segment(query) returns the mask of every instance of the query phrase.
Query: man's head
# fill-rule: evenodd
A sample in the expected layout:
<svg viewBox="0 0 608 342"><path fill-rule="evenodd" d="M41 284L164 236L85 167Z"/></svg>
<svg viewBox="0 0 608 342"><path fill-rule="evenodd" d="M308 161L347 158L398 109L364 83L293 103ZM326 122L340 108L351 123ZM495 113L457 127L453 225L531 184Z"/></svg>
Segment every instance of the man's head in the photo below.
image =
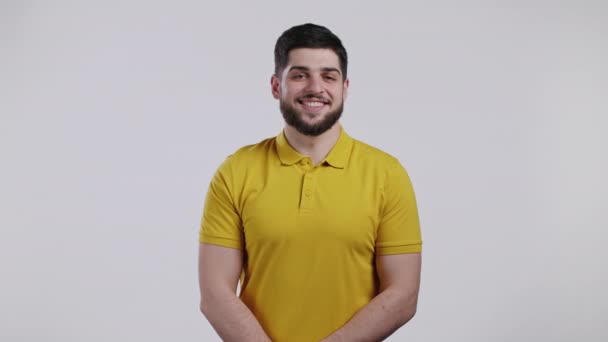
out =
<svg viewBox="0 0 608 342"><path fill-rule="evenodd" d="M280 108L286 123L296 128L300 133L310 136L318 136L334 126L341 116L349 82L346 77L347 65L347 54L339 38L326 28L311 23L290 28L279 37L275 46L275 73L272 77L271 82L273 96L280 101Z"/></svg>

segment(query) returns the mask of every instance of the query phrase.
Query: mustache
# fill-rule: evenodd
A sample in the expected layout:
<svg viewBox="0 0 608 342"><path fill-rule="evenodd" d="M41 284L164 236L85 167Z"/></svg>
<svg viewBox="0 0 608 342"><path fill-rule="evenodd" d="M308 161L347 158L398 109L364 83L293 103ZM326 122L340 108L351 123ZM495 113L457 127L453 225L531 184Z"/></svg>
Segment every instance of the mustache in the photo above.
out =
<svg viewBox="0 0 608 342"><path fill-rule="evenodd" d="M324 97L319 95L312 94L308 94L300 97L298 97L298 101L307 100L315 100L326 103L330 103L331 102L330 99Z"/></svg>

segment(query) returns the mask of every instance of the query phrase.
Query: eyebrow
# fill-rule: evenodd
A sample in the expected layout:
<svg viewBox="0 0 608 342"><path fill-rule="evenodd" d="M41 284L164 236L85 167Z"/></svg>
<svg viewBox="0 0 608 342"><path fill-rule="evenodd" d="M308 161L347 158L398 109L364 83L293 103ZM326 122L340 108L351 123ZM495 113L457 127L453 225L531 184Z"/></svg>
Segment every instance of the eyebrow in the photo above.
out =
<svg viewBox="0 0 608 342"><path fill-rule="evenodd" d="M309 68L305 66L298 66L296 65L289 68L288 72L290 72L293 70L299 70L306 71L310 71L310 68ZM324 67L320 69L324 72L336 72L339 74L341 74L341 72L338 68L332 67Z"/></svg>

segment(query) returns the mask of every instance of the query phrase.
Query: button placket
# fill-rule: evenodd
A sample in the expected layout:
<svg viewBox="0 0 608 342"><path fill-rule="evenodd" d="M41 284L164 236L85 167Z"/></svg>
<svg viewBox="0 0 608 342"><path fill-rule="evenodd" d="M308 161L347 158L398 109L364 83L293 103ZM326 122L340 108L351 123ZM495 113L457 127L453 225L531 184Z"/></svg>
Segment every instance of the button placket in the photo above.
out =
<svg viewBox="0 0 608 342"><path fill-rule="evenodd" d="M309 171L305 173L302 186L300 206L301 209L312 209L312 204L314 192L315 178L313 171Z"/></svg>

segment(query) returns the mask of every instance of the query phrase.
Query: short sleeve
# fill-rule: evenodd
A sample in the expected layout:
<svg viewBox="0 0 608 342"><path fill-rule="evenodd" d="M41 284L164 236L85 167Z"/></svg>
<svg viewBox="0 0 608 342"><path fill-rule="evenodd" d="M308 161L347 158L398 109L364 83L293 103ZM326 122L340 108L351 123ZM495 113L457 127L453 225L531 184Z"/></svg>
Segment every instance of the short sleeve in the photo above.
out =
<svg viewBox="0 0 608 342"><path fill-rule="evenodd" d="M199 242L212 244L230 248L243 249L243 243L241 217L235 205L234 194L231 190L233 185L230 168L230 156L218 169L213 177L206 195L200 229L199 236Z"/></svg>
<svg viewBox="0 0 608 342"><path fill-rule="evenodd" d="M422 245L419 218L415 196L410 179L406 171L397 160L388 170L383 190L383 204L380 222L378 229L376 243L376 254L381 255L411 253L421 252Z"/></svg>

